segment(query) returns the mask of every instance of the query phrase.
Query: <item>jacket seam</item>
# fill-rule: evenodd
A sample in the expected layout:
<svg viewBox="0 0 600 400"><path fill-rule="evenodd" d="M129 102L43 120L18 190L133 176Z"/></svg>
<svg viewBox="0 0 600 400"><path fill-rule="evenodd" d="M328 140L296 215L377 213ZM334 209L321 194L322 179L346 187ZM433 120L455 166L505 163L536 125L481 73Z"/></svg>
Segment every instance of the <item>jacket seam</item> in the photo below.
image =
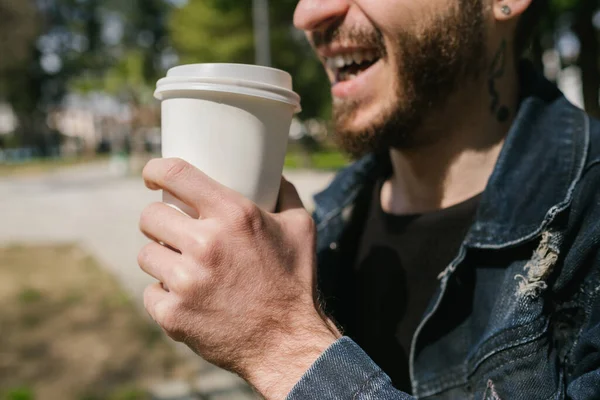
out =
<svg viewBox="0 0 600 400"><path fill-rule="evenodd" d="M599 158L590 162L585 168L582 175L584 175L588 173L589 171L595 167L600 164L600 158Z"/></svg>
<svg viewBox="0 0 600 400"><path fill-rule="evenodd" d="M521 360L522 360L535 356L537 352L536 350L535 350L530 353L511 360L491 368L488 372L489 373L493 372L497 370L505 367ZM526 343L521 343L524 345L532 343L542 338L542 336L538 337L533 340ZM504 351L509 351L516 350L518 346L513 346L513 347L509 349L505 349ZM469 375L473 377L474 374Z"/></svg>
<svg viewBox="0 0 600 400"><path fill-rule="evenodd" d="M469 382L465 374L461 377L441 377L434 379L432 379L427 382L419 384L424 388L417 393L419 397L426 397L446 391L455 388L460 387L464 385Z"/></svg>
<svg viewBox="0 0 600 400"><path fill-rule="evenodd" d="M534 342L543 336L546 331L545 329L544 332L535 332L523 338L511 341L505 345L503 348L488 352L478 357L474 356L467 360L459 367L454 368L457 370L462 370L468 380L472 376L476 375L477 371L484 362L498 353L509 352L516 349L520 346L529 344ZM431 385L435 382L440 380L441 378L437 377L429 380L419 382L420 385L425 386ZM503 333L512 330L518 330L528 326L529 324L512 328L509 330L504 331L493 336L490 340L496 338ZM469 368L469 364L474 365ZM537 319L531 323L538 321ZM544 325L547 329L547 324ZM489 343L489 340L484 343Z"/></svg>
<svg viewBox="0 0 600 400"><path fill-rule="evenodd" d="M358 388L352 397L353 400L357 400L359 395L360 395L366 390L367 386L371 384L372 380L373 381L381 375L385 373L381 370L379 370L369 376L362 386Z"/></svg>
<svg viewBox="0 0 600 400"><path fill-rule="evenodd" d="M317 226L318 231L322 230L324 226L328 224L331 220L341 213L342 210L350 203L352 203L361 189L359 188L353 190L348 196L349 201L348 201L341 206L334 209L327 213L319 223Z"/></svg>
<svg viewBox="0 0 600 400"><path fill-rule="evenodd" d="M481 347L490 345L496 347L494 343L502 337L510 332L519 332L535 324L539 324L543 323L544 327L548 325L548 322L546 321L544 316L539 316L531 321L527 323L521 325L515 326L508 328L496 333L485 340L480 346ZM531 334L524 338L522 337L518 339L511 341L506 345L510 347L513 344L517 344L527 338L531 336L535 336L535 332ZM476 353L470 358L473 359L481 358ZM489 355L489 352L484 353Z"/></svg>
<svg viewBox="0 0 600 400"><path fill-rule="evenodd" d="M485 361L497 354L508 351L510 351L520 346L535 342L535 341L544 336L547 331L549 322L547 321L545 322L543 331L539 332L537 331L527 336L510 342L506 344L501 348L497 348L484 354L480 357L473 357L472 360L474 360L473 365L468 374L469 377L475 375L477 371ZM520 326L514 329L517 331L521 328L526 327L539 320L536 319L529 324ZM497 338L502 332L494 337Z"/></svg>
<svg viewBox="0 0 600 400"><path fill-rule="evenodd" d="M443 378L433 379L428 382L421 383L422 386L432 385L429 389L420 391L418 396L425 397L440 393L453 388L458 387L462 384L466 383L476 375L476 370L474 370L467 374L465 379L445 379ZM537 350L534 350L529 353L521 356L510 361L499 365L493 366L484 373L484 375L492 373L497 370L525 359L533 357L537 354ZM541 338L541 336L531 341L522 344L525 345L533 343ZM511 348L503 350L510 352L516 350L516 345ZM556 394L555 390L549 398L551 398Z"/></svg>

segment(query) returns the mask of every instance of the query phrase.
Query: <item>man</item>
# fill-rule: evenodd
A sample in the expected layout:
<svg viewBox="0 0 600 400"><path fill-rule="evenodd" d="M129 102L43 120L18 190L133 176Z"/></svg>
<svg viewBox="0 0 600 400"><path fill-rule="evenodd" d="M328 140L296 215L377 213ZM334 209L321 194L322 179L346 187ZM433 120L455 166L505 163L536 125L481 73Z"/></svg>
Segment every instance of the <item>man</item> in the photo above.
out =
<svg viewBox="0 0 600 400"><path fill-rule="evenodd" d="M318 196L314 221L306 214L292 186L283 180L279 213L267 213L180 160L150 161L143 174L150 189L166 189L200 212L203 218L195 221L159 203L148 207L141 217L141 229L155 241L140 252L139 266L162 283L147 289L144 303L152 316L174 340L182 341L209 361L239 374L268 399L458 399L600 399L600 124L569 104L552 85L518 61L544 0L300 0L295 15L295 25L306 32L332 81L336 134L341 147L361 159L339 175L328 190ZM317 302L316 264L321 296Z"/></svg>

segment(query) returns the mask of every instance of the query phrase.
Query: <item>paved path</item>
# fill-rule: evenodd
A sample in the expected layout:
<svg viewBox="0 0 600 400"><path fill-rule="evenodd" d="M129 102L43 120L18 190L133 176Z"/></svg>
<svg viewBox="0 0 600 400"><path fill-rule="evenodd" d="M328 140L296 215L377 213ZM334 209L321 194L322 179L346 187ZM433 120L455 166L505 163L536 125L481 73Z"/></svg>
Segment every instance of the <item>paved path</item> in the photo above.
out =
<svg viewBox="0 0 600 400"><path fill-rule="evenodd" d="M147 191L140 178L117 176L106 164L67 169L43 176L12 178L0 178L0 245L15 243L40 243L77 242L94 255L98 261L112 272L140 306L143 290L152 280L141 272L136 263L137 252L147 241L137 230L139 214L147 204L160 200L160 194ZM253 398L239 381L234 377L203 363L197 386L206 399L248 399ZM304 172L292 171L286 173L286 177L296 185L307 207L312 207L311 194L325 187L332 177L331 173Z"/></svg>

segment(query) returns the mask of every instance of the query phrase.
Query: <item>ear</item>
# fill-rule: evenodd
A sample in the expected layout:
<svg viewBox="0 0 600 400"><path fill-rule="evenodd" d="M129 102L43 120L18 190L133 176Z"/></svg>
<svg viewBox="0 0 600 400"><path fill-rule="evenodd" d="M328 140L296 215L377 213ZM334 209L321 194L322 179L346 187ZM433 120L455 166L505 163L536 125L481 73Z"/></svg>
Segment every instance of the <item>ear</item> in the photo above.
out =
<svg viewBox="0 0 600 400"><path fill-rule="evenodd" d="M494 0L493 10L496 21L507 21L518 17L524 13L528 8L531 4L533 0Z"/></svg>

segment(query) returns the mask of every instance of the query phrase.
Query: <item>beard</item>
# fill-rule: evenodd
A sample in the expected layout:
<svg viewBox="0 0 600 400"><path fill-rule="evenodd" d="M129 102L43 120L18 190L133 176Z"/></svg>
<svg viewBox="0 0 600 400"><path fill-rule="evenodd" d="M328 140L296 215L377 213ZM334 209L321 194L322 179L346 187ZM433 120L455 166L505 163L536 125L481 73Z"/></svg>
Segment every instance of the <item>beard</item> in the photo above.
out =
<svg viewBox="0 0 600 400"><path fill-rule="evenodd" d="M401 149L414 149L434 142L442 132L419 132L425 119L434 112L443 108L458 87L477 80L485 67L485 33L483 5L479 0L459 0L460 7L452 10L447 15L433 19L428 27L417 32L404 31L397 35L386 52L382 34L376 30L334 28L323 36L320 40L348 39L378 50L385 62L396 60L396 82L393 101L376 116L367 127L360 130L350 129L349 125L359 110L360 104L351 100L334 101L333 108L334 138L339 147L356 159L370 153L382 153L392 148Z"/></svg>

